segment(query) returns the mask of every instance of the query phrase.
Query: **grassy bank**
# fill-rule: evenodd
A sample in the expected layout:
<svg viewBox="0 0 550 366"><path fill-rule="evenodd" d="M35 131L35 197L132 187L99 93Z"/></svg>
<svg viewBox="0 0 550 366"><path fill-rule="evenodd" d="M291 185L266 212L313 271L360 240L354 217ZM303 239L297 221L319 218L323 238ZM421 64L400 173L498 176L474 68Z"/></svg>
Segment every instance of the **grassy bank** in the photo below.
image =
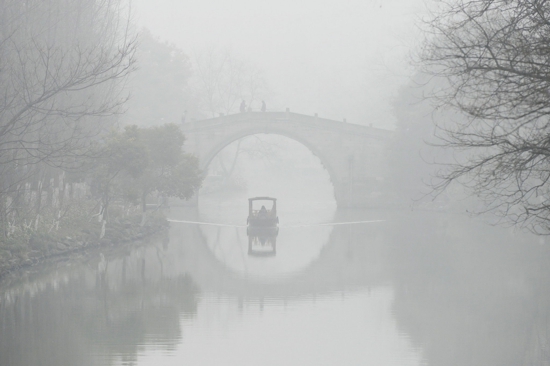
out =
<svg viewBox="0 0 550 366"><path fill-rule="evenodd" d="M101 238L103 223L98 221L96 217L91 216L90 212L93 208L89 202L83 201L68 210L62 218L54 219L55 215L47 212L38 220L34 219L31 223L11 232L9 236L0 240L0 278L9 273L24 267L36 265L49 258L57 256L62 256L86 248L106 246L111 246L121 243L141 239L168 228L168 223L161 211L149 212L145 224L142 225L142 215L138 212L130 212L122 207L113 207L110 211L109 221L105 226L104 234Z"/></svg>

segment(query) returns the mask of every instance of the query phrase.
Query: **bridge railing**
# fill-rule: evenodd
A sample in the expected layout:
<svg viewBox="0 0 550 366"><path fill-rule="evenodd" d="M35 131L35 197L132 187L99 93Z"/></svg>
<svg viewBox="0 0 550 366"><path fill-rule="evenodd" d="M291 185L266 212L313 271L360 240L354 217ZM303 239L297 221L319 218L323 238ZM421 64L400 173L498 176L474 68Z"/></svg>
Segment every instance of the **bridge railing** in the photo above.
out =
<svg viewBox="0 0 550 366"><path fill-rule="evenodd" d="M348 123L344 120L340 121L318 117L317 114L313 116L289 112L290 111L280 112L257 112L253 111L227 115L191 122L183 125L183 130L191 132L212 129L218 127L227 126L228 124L251 123L295 123L317 129L325 129L337 131L343 133L376 135L379 138L385 139L393 135L393 131L373 127L359 124Z"/></svg>

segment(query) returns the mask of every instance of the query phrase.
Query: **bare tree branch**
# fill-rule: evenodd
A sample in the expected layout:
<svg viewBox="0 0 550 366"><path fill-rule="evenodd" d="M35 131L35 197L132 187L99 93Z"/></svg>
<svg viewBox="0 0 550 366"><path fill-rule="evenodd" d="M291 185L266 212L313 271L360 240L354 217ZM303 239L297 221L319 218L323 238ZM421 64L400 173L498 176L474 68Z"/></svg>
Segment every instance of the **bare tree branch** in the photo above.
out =
<svg viewBox="0 0 550 366"><path fill-rule="evenodd" d="M420 56L424 72L447 80L446 87L436 90L433 96L440 107L448 107L461 111L465 118L439 122L438 135L442 141L441 146L459 151L456 162L440 172L439 181L433 188L440 191L456 180L467 186L487 203L487 210L495 212L515 224L525 226L538 233L549 233L550 207L550 188L548 184L550 173L550 4L543 0L465 0L441 1L427 22L427 38Z"/></svg>

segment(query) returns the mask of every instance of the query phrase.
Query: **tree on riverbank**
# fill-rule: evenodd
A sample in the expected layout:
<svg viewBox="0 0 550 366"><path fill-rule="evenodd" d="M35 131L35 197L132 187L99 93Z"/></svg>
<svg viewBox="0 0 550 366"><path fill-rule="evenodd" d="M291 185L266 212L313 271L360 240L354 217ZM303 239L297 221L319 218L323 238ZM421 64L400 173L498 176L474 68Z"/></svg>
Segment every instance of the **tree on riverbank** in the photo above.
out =
<svg viewBox="0 0 550 366"><path fill-rule="evenodd" d="M99 2L92 0L32 0L28 1L6 0L0 4L0 145L0 229L2 236L8 235L19 222L17 217L25 201L35 201L38 208L41 204L44 185L50 187L54 176L80 167L90 158L97 157L97 140L114 122L112 116L118 113L126 98L121 92L121 82L134 67L135 40L130 33L122 1ZM40 219L40 209L37 209L36 222Z"/></svg>
<svg viewBox="0 0 550 366"><path fill-rule="evenodd" d="M494 211L513 223L528 227L536 232L548 234L550 230L550 108L550 49L550 2L536 0L446 0L438 3L438 8L428 22L428 37L421 55L421 60L427 73L446 79L446 87L436 90L435 97L440 104L459 111L468 118L444 121L437 126L444 146L458 152L456 162L440 173L440 182L434 187L440 191L456 180L461 182L487 203L487 209Z"/></svg>
<svg viewBox="0 0 550 366"><path fill-rule="evenodd" d="M140 227L141 207L145 207L147 196L154 191L167 196L190 197L202 181L196 158L182 152L184 137L175 125L146 129L130 126L121 132L117 127L128 92L123 87L127 77L135 68L137 41L130 30L129 15L124 9L125 0L96 1L92 0L34 0L26 1L0 0L0 271L11 266L33 263L41 256L58 253L99 242L112 242L150 233L165 225L165 220L157 215Z"/></svg>
<svg viewBox="0 0 550 366"><path fill-rule="evenodd" d="M176 197L182 199L189 199L200 187L202 180L202 175L198 163L198 159L194 156L183 152L183 148L185 137L178 127L174 124L166 124L161 126L144 129L140 129L140 137L147 148L149 158L149 162L137 183L140 189L141 195L141 199L143 211L146 211L146 204L148 196L155 191L162 197Z"/></svg>
<svg viewBox="0 0 550 366"><path fill-rule="evenodd" d="M101 203L101 207L98 214L99 220L108 221L108 209L113 199L124 205L140 204L144 221L148 196L155 191L159 197L177 197L183 199L188 199L199 189L202 182L202 175L198 166L198 158L183 152L183 147L185 139L183 134L175 124L166 124L158 127L140 128L134 125L128 126L121 132L113 131L105 143L105 158L96 161L95 167L91 172L90 182L94 193Z"/></svg>
<svg viewBox="0 0 550 366"><path fill-rule="evenodd" d="M138 130L136 126L127 126L123 132L116 131L112 131L106 140L102 149L104 155L93 162L93 168L89 170L91 177L89 179L92 191L100 203L98 215L98 221L107 223L109 219L109 208L114 195L115 199L119 196L126 200L132 201L132 186L130 182L139 178L144 172L145 168L149 162L149 157L146 147L140 139Z"/></svg>

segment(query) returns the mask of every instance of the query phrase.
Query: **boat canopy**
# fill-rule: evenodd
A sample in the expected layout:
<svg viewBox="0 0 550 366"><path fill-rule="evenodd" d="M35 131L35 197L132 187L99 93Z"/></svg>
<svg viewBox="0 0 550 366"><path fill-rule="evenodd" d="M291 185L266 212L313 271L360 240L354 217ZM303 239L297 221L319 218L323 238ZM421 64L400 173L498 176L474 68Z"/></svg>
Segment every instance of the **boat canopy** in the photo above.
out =
<svg viewBox="0 0 550 366"><path fill-rule="evenodd" d="M267 200L274 201L278 200L276 198L268 197L255 197L247 199L250 201L261 200Z"/></svg>
<svg viewBox="0 0 550 366"><path fill-rule="evenodd" d="M276 214L276 203L277 199L276 198L268 197L254 197L248 199L249 201L249 215L253 216L258 214L259 210L254 210L253 207L253 202L256 201L270 201L272 202L272 206L271 210L269 210L271 213Z"/></svg>

